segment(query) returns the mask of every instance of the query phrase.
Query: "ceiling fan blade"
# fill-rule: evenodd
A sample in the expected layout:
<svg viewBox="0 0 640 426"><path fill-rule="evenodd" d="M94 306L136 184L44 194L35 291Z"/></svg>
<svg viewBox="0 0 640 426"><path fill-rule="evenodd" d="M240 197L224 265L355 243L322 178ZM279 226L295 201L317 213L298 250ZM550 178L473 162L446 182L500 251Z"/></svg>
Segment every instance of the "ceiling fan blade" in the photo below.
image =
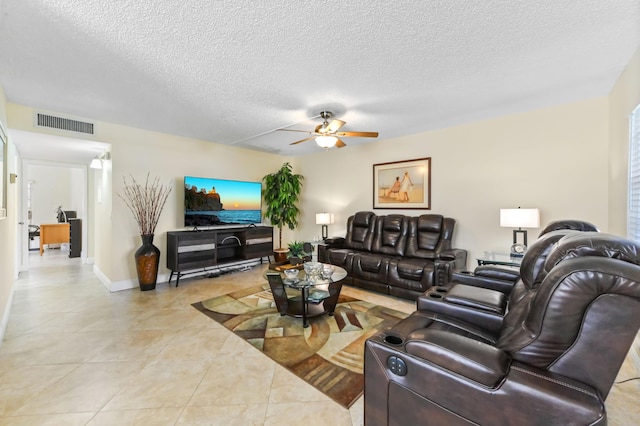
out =
<svg viewBox="0 0 640 426"><path fill-rule="evenodd" d="M315 136L313 136L300 140L290 143L290 145L294 145L310 140L315 138Z"/></svg>
<svg viewBox="0 0 640 426"><path fill-rule="evenodd" d="M378 132L339 132L335 134L335 136L342 137L378 137Z"/></svg>
<svg viewBox="0 0 640 426"><path fill-rule="evenodd" d="M346 145L342 140L338 139L335 145L337 148L341 148L346 146Z"/></svg>
<svg viewBox="0 0 640 426"><path fill-rule="evenodd" d="M287 129L276 129L279 131L300 132L311 134L314 134L314 132L312 132L305 130Z"/></svg>
<svg viewBox="0 0 640 426"><path fill-rule="evenodd" d="M347 123L345 122L340 120L334 119L328 125L325 130L325 133L334 133Z"/></svg>

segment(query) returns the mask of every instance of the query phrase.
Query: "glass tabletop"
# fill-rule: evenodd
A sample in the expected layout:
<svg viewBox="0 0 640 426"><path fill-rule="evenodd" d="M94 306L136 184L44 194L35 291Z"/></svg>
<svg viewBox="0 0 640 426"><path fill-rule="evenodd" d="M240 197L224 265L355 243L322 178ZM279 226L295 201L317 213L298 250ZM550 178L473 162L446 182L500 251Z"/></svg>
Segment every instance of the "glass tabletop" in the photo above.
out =
<svg viewBox="0 0 640 426"><path fill-rule="evenodd" d="M480 265L486 264L490 264L510 266L519 266L522 261L522 257L513 256L508 253L488 251L485 251L483 255L477 258L477 260Z"/></svg>
<svg viewBox="0 0 640 426"><path fill-rule="evenodd" d="M279 273L282 278L284 284L288 287L299 289L325 285L342 280L347 276L346 270L340 267L334 265L318 263L320 264L319 270L323 271L325 266L333 266L333 272L330 276L322 273L315 274L311 277L308 277L304 269L293 269L299 271L296 277L288 277L286 270L281 272L277 271L269 270L265 272L265 276L270 273Z"/></svg>

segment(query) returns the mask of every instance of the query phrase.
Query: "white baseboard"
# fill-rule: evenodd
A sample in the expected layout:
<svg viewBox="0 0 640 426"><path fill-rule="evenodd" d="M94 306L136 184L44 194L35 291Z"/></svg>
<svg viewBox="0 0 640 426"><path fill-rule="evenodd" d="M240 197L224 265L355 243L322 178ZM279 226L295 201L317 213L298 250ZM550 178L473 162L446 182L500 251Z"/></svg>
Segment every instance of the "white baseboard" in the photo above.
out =
<svg viewBox="0 0 640 426"><path fill-rule="evenodd" d="M130 279L128 280L124 280L113 282L111 282L110 289L109 287L110 292L114 292L139 288L139 284L137 279ZM158 274L157 284L164 283L168 281L170 274Z"/></svg>
<svg viewBox="0 0 640 426"><path fill-rule="evenodd" d="M0 346L1 346L5 336L11 311L14 294L14 285L12 284L10 293L8 298L7 303L4 308L4 312L0 326Z"/></svg>
<svg viewBox="0 0 640 426"><path fill-rule="evenodd" d="M102 273L98 267L94 263L93 271L107 289L112 292L134 289L139 287L139 284L136 278L118 281L111 281L107 276ZM191 277L208 274L214 274L217 272L226 272L235 270L239 270L246 267L252 267L261 263L258 259L254 259L246 261L239 261L197 271L190 272L187 276ZM171 273L158 274L157 284L168 283ZM173 277L173 282L175 282L176 277Z"/></svg>
<svg viewBox="0 0 640 426"><path fill-rule="evenodd" d="M93 267L93 271L94 273L103 284L104 285L106 289L110 291L111 284L111 280L102 272L98 266L94 264Z"/></svg>

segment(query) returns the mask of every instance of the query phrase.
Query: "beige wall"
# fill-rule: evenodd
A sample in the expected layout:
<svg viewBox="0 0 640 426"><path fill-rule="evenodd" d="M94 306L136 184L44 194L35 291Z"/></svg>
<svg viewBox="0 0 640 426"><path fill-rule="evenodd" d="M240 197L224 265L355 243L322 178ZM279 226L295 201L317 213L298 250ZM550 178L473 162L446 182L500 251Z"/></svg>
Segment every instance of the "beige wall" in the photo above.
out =
<svg viewBox="0 0 640 426"><path fill-rule="evenodd" d="M609 131L609 178L610 196L608 202L610 213L609 229L611 233L627 236L627 219L628 165L629 127L629 118L632 111L640 102L640 49L638 49L627 67L615 85L609 97L610 108L609 113L609 120L610 124Z"/></svg>
<svg viewBox="0 0 640 426"><path fill-rule="evenodd" d="M93 251L96 272L110 289L114 290L138 286L133 255L141 242L133 217L117 194L122 192L123 178L133 176L138 182L143 182L149 172L152 177L159 177L161 182L172 185L173 189L161 217L155 235L154 244L161 249L160 280L168 278L169 272L166 268L166 231L183 229L183 177L187 175L256 181L260 181L263 176L278 169L287 158L278 155L263 153L182 137L92 120L96 125L94 139L111 144L111 162L106 162L103 170L91 171L90 214L94 215L93 231L95 236ZM28 131L57 134L57 130L35 128L32 120L34 109L22 105L8 104L11 128Z"/></svg>
<svg viewBox="0 0 640 426"><path fill-rule="evenodd" d="M370 144L320 152L297 159L298 170L306 176L305 183L302 224L299 237L310 238L320 233L320 227L314 223L314 214L325 210L336 214L336 223L329 228L329 235L343 235L347 217L355 211L372 209L372 164L428 157L432 158L432 212L455 218L457 222L454 238L455 246L469 250L469 267L473 266L476 257L486 250L506 251L512 243L512 229L499 228L499 208L540 208L542 225L553 220L569 218L588 220L606 231L608 227L608 98L599 98L510 116ZM423 210L375 210L377 214L399 213L417 215L428 212ZM529 240L536 238L541 229L530 229Z"/></svg>
<svg viewBox="0 0 640 426"><path fill-rule="evenodd" d="M123 177L131 174L139 181L144 180L148 171L153 176L160 176L161 182L173 184L173 189L159 222L154 243L162 250L161 265L161 273L167 274L165 257L166 247L166 232L170 230L183 229L183 179L185 175L212 177L253 181L260 181L264 175L278 169L283 161L283 157L271 154L261 153L233 147L136 129L114 126L109 126L109 133L105 135L105 140L112 143L113 189L115 194L120 193L123 185ZM113 244L111 255L112 267L110 272L113 282L135 278L135 267L132 254L140 244L136 225L131 215L120 198L113 196L112 232Z"/></svg>
<svg viewBox="0 0 640 426"><path fill-rule="evenodd" d="M301 207L300 227L294 233L286 232L283 239L312 239L321 232L315 221L315 212L328 211L335 213L336 223L330 226L330 235L343 235L347 217L355 211L372 209L372 164L426 157L432 157L432 211L458 220L453 245L469 250L469 267L484 250L507 250L511 243L511 229L498 227L499 209L507 207L536 207L541 209L541 223L564 218L578 218L590 221L606 231L608 227L608 150L608 98L600 98L521 114L359 146L352 145L345 149L324 151L294 159L117 125L96 122L96 139L112 144L112 170L106 167L93 184L102 187L102 202L94 201L96 247L94 255L97 272L115 289L129 287L135 284L135 270L132 254L140 243L133 217L116 194L121 191L123 177L132 173L137 180L143 180L148 172L175 187L157 228L155 244L163 250L160 274L166 278L165 259L166 231L182 228L183 175L211 176L231 179L258 180L279 167L284 161L291 160L297 172L305 176ZM11 127L32 131L32 109L10 104ZM418 216L426 210L377 210L378 215L395 212ZM535 239L540 229L531 229L530 238Z"/></svg>

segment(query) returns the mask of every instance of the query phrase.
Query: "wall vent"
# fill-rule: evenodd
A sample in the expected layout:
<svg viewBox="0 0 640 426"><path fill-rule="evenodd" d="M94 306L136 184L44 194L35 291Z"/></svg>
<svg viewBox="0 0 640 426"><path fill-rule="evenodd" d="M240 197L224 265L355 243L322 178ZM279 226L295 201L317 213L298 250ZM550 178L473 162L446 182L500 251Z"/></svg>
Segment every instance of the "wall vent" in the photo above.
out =
<svg viewBox="0 0 640 426"><path fill-rule="evenodd" d="M89 134L94 134L94 124L55 116L37 113L37 126L46 127Z"/></svg>

